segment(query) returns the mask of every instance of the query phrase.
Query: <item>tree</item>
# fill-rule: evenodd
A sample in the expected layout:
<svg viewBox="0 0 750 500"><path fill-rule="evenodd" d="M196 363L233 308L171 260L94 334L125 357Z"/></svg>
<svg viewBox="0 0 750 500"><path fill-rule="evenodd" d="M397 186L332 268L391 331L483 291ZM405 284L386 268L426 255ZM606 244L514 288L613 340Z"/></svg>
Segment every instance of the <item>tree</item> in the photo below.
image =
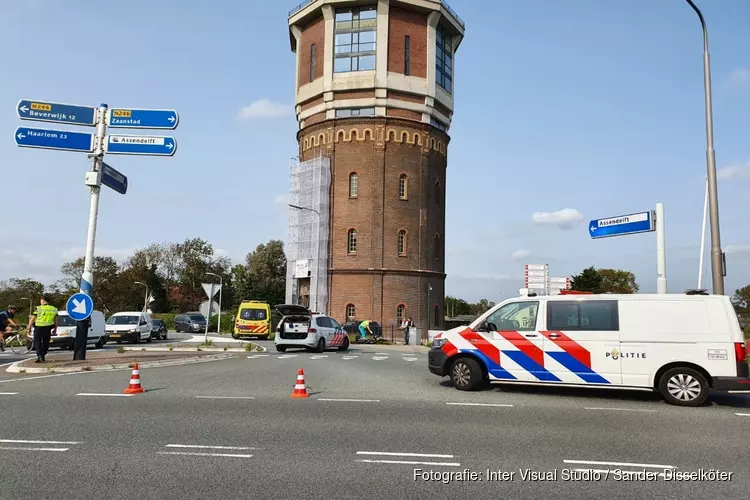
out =
<svg viewBox="0 0 750 500"><path fill-rule="evenodd" d="M601 288L604 293L627 294L637 293L639 291L639 287L636 282L636 276L631 272L618 269L617 270L604 268L597 270L602 279Z"/></svg>
<svg viewBox="0 0 750 500"><path fill-rule="evenodd" d="M483 298L477 304L473 304L474 314L478 316L484 313L490 309L495 306L495 303Z"/></svg>
<svg viewBox="0 0 750 500"><path fill-rule="evenodd" d="M603 279L601 274L592 266L585 269L579 274L571 277L571 289L575 291L581 291L597 293L602 293Z"/></svg>
<svg viewBox="0 0 750 500"><path fill-rule="evenodd" d="M30 300L32 305L38 305L39 299L46 289L43 284L37 281L30 279L18 279L14 278L4 282L0 282L0 310L4 310L7 305L14 305L19 308L19 312L24 311L28 305Z"/></svg>
<svg viewBox="0 0 750 500"><path fill-rule="evenodd" d="M95 257L93 268L94 279L93 290L93 298L96 309L105 312L109 311L114 312L120 309L121 299L121 290L119 290L119 267L116 261L110 257ZM61 268L62 279L58 281L56 288L62 293L69 295L79 290L84 267L84 258L80 257L74 261L63 264Z"/></svg>
<svg viewBox="0 0 750 500"><path fill-rule="evenodd" d="M450 296L446 296L444 300L444 305L446 313L449 317L453 317L465 315L473 315L475 309L474 305L470 304L466 301L462 299Z"/></svg>
<svg viewBox="0 0 750 500"><path fill-rule="evenodd" d="M732 302L738 314L745 316L750 314L750 284L740 289L736 290L734 295L732 298Z"/></svg>
<svg viewBox="0 0 750 500"><path fill-rule="evenodd" d="M282 240L271 240L267 243L258 245L255 250L247 255L246 262L247 273L246 278L246 291L248 295L242 299L252 299L265 301L272 305L283 303L286 295L286 257Z"/></svg>

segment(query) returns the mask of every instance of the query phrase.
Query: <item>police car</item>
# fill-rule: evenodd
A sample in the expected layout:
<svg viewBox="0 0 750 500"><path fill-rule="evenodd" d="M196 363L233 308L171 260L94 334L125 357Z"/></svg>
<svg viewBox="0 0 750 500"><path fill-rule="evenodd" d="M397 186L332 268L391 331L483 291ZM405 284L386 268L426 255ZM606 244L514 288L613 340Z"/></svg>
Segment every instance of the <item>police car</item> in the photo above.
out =
<svg viewBox="0 0 750 500"><path fill-rule="evenodd" d="M685 294L579 295L536 296L521 288L521 296L499 303L468 326L461 326L437 335L428 356L429 371L441 377L449 375L456 390L473 390L489 382L613 388L659 391L669 403L682 406L698 406L704 403L712 390L733 393L750 393L747 346L736 314L728 296L691 291Z"/></svg>
<svg viewBox="0 0 750 500"><path fill-rule="evenodd" d="M285 352L287 348L300 348L321 353L330 348L336 348L342 351L348 350L350 343L349 338L343 328L335 319L328 316L312 312L304 306L291 304L283 304L274 307L283 316L277 326L274 342L278 352Z"/></svg>

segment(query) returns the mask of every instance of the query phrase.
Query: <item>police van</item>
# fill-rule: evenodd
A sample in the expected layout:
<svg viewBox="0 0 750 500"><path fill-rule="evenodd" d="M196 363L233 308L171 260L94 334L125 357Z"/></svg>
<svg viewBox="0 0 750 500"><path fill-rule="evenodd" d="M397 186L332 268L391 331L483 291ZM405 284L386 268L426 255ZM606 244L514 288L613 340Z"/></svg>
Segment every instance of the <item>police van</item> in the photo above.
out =
<svg viewBox="0 0 750 500"><path fill-rule="evenodd" d="M728 296L709 295L703 291L689 291L684 294L606 294L538 296L521 288L521 296L499 303L467 326L462 326L437 334L428 356L429 371L439 376L449 376L456 390L474 390L489 382L613 388L659 391L669 403L681 406L698 406L704 403L712 390L733 393L750 393L750 376L748 371L747 346L735 311Z"/></svg>

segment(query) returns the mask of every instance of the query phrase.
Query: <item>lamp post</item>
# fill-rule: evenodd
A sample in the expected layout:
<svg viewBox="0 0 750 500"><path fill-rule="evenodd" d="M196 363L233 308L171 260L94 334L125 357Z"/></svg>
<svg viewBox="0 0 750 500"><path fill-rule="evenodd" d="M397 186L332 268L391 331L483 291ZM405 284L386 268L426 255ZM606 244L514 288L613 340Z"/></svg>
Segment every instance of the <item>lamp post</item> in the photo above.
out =
<svg viewBox="0 0 750 500"><path fill-rule="evenodd" d="M31 298L23 297L22 296L21 300L28 300L29 302L29 316L31 316L33 312L33 302Z"/></svg>
<svg viewBox="0 0 750 500"><path fill-rule="evenodd" d="M206 275L210 275L219 278L220 282L219 297L219 307L218 316L217 333L221 334L220 326L221 326L222 297L223 283L223 277L215 273L207 272ZM209 317L206 321L210 321L210 314L211 308L210 308L213 297L211 297L209 301L209 305L208 312Z"/></svg>
<svg viewBox="0 0 750 500"><path fill-rule="evenodd" d="M431 295L432 287L430 283L428 283L427 298L427 327L426 336L429 341L429 332L431 324L431 320L430 299ZM422 340L423 339L420 339L420 345Z"/></svg>
<svg viewBox="0 0 750 500"><path fill-rule="evenodd" d="M140 285L144 286L146 290L145 295L144 302L144 306L142 312L145 312L147 308L148 302L148 285L145 283L136 281L134 284Z"/></svg>
<svg viewBox="0 0 750 500"><path fill-rule="evenodd" d="M315 277L314 304L314 312L318 312L318 294L320 275L319 252L320 243L318 240L315 246L315 264L316 268ZM293 209L304 211L308 211L312 212L317 215L318 227L318 232L320 225L320 215L319 211L314 209L300 206L292 204L287 205Z"/></svg>
<svg viewBox="0 0 750 500"><path fill-rule="evenodd" d="M711 259L713 294L724 295L724 268L723 253L721 249L719 220L718 197L713 131L711 83L707 28L704 17L699 9L692 0L686 0L698 16L702 27L704 51L703 58L706 130L707 148L706 152L707 160L707 174L708 196L711 242Z"/></svg>

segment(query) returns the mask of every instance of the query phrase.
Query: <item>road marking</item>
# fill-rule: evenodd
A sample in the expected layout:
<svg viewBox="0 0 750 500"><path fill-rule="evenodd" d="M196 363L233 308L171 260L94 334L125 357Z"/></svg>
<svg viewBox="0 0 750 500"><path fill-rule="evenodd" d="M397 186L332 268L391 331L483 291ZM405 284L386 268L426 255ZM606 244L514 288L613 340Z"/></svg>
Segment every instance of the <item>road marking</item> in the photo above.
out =
<svg viewBox="0 0 750 500"><path fill-rule="evenodd" d="M168 455L174 455L197 456L221 457L238 458L250 458L254 455L248 454L235 454L213 453L189 452L157 452L157 454Z"/></svg>
<svg viewBox="0 0 750 500"><path fill-rule="evenodd" d="M24 447L0 447L0 450L5 450L28 451L41 451L58 452L62 452L69 451L69 448L46 448Z"/></svg>
<svg viewBox="0 0 750 500"><path fill-rule="evenodd" d="M375 361L381 360L385 360L389 358L386 356L374 356L373 355L372 360L377 360Z"/></svg>
<svg viewBox="0 0 750 500"><path fill-rule="evenodd" d="M458 402L447 402L446 405L461 406L477 406L500 407L512 407L515 405L509 404L484 403L478 403Z"/></svg>
<svg viewBox="0 0 750 500"><path fill-rule="evenodd" d="M195 399L237 399L250 400L255 399L255 397L245 396L195 396Z"/></svg>
<svg viewBox="0 0 750 500"><path fill-rule="evenodd" d="M91 372L80 372L64 373L48 375L32 376L13 379L4 380L0 380L0 383L6 383L22 381L29 380L41 379L46 378L57 377L73 375L87 374L94 373L93 371Z"/></svg>
<svg viewBox="0 0 750 500"><path fill-rule="evenodd" d="M750 413L735 413L735 415L739 416L743 416L750 417Z"/></svg>
<svg viewBox="0 0 750 500"><path fill-rule="evenodd" d="M211 449L234 450L254 450L258 448L248 447L226 446L204 445L197 445L175 444L168 444L164 447L171 448L184 448L207 449Z"/></svg>
<svg viewBox="0 0 750 500"><path fill-rule="evenodd" d="M593 472L609 474L609 473L622 475L626 475L630 474L633 475L638 474L642 474L642 471L631 471L618 469L614 470L610 469L573 469L574 471L585 472ZM663 473L656 473L656 476L664 478L665 474Z"/></svg>
<svg viewBox="0 0 750 500"><path fill-rule="evenodd" d="M640 412L657 412L657 410L649 409L639 409L617 408L595 407L584 407L585 410L613 411L617 411Z"/></svg>
<svg viewBox="0 0 750 500"><path fill-rule="evenodd" d="M5 396L12 395L17 395L20 393L16 392L0 392L0 396L5 395Z"/></svg>
<svg viewBox="0 0 750 500"><path fill-rule="evenodd" d="M382 352L378 352L374 353L374 355L383 356L388 356L389 354L390 353Z"/></svg>
<svg viewBox="0 0 750 500"><path fill-rule="evenodd" d="M317 401L341 402L380 402L380 400L364 399L350 399L328 398L318 398Z"/></svg>
<svg viewBox="0 0 750 500"><path fill-rule="evenodd" d="M406 357L401 358L405 361L410 362L416 361L419 359L415 357L410 358Z"/></svg>
<svg viewBox="0 0 750 500"><path fill-rule="evenodd" d="M323 358L327 358L329 356L327 355L313 355L312 357L311 355L309 359L314 360Z"/></svg>
<svg viewBox="0 0 750 500"><path fill-rule="evenodd" d="M82 396L105 397L129 397L133 396L133 394L129 394L109 393L79 393L75 395L78 396Z"/></svg>
<svg viewBox="0 0 750 500"><path fill-rule="evenodd" d="M360 459L359 462L372 463L400 464L411 465L417 465L440 466L451 466L460 467L461 463L437 462L429 462L411 461L389 460L382 460Z"/></svg>
<svg viewBox="0 0 750 500"><path fill-rule="evenodd" d="M358 357L357 355L346 355L341 357L342 360L349 360L354 359Z"/></svg>
<svg viewBox="0 0 750 500"><path fill-rule="evenodd" d="M649 464L637 463L615 462L592 461L572 460L564 460L563 463L574 464L580 464L603 465L608 465L621 467L622 466L645 467L653 468L668 469L675 469L676 467L671 465Z"/></svg>
<svg viewBox="0 0 750 500"><path fill-rule="evenodd" d="M356 455L365 455L388 456L399 456L410 457L433 458L455 458L454 455L444 454L421 454L417 453L385 452L359 451L357 451Z"/></svg>
<svg viewBox="0 0 750 500"><path fill-rule="evenodd" d="M276 358L278 359L284 359L293 358L299 356L296 354L291 354L287 355L281 355Z"/></svg>
<svg viewBox="0 0 750 500"><path fill-rule="evenodd" d="M26 440L4 439L0 439L0 443L25 444L39 444L62 445L71 445L80 444L80 442L64 441L55 441L33 440Z"/></svg>

